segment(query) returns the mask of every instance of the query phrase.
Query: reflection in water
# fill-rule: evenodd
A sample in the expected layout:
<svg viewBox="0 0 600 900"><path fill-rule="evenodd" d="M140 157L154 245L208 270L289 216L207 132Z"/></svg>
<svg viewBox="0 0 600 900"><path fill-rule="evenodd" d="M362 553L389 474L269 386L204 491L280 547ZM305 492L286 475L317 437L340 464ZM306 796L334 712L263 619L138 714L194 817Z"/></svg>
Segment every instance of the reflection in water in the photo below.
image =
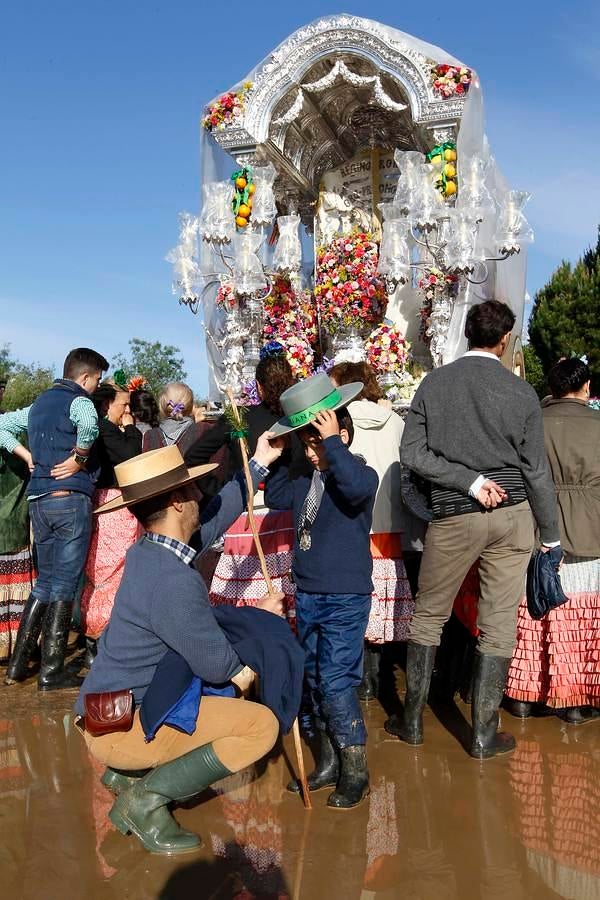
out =
<svg viewBox="0 0 600 900"><path fill-rule="evenodd" d="M14 900L182 900L210 897L214 900L392 900L399 897L409 900L600 900L600 725L574 730L549 719L524 724L515 755L481 764L471 759L428 710L425 747L411 749L383 735L383 712L369 709L371 797L350 813L326 809L327 790L314 795L314 811L306 814L298 797L284 791L290 773L284 754L222 781L198 801L186 804L175 813L183 825L203 835L205 846L198 857L169 859L148 855L134 838L116 834L106 817L113 798L98 782L103 769L90 759L68 713L54 712L48 702L0 722L0 856L3 895Z"/></svg>
<svg viewBox="0 0 600 900"><path fill-rule="evenodd" d="M552 752L544 752L538 741L521 741L510 762L510 778L517 804L521 838L527 852L527 863L560 897L588 900L600 897L600 759L599 753L584 753L568 747Z"/></svg>

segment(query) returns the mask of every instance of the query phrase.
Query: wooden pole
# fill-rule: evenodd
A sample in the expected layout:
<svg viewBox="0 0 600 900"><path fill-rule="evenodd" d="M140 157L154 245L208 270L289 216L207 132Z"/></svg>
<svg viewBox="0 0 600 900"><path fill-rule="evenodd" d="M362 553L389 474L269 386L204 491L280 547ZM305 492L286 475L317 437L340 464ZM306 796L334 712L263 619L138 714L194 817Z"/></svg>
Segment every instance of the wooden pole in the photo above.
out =
<svg viewBox="0 0 600 900"><path fill-rule="evenodd" d="M254 498L254 489L249 464L249 458L247 442L245 437L240 437L240 446L248 494L247 512L250 526L260 563L262 574L267 586L268 593L272 595L275 593L267 567L266 561L255 520L253 504ZM298 721L296 717L292 728L299 775L299 780L303 802L306 809L312 809L312 804L306 778ZM227 389L226 393L232 408L234 416L241 430L241 421L236 401L231 390Z"/></svg>

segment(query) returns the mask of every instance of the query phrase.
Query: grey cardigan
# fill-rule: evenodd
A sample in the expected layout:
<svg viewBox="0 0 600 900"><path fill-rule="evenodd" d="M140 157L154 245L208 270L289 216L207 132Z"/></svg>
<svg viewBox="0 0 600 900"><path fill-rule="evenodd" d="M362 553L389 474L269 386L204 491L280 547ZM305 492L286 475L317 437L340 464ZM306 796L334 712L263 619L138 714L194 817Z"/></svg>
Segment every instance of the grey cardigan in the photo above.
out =
<svg viewBox="0 0 600 900"><path fill-rule="evenodd" d="M533 388L490 356L465 356L432 372L424 379L416 393L406 420L401 446L402 463L433 484L457 490L467 495L470 487L478 476L492 470L515 468L520 470L542 541L551 542L559 540L555 492L545 451L541 406Z"/></svg>

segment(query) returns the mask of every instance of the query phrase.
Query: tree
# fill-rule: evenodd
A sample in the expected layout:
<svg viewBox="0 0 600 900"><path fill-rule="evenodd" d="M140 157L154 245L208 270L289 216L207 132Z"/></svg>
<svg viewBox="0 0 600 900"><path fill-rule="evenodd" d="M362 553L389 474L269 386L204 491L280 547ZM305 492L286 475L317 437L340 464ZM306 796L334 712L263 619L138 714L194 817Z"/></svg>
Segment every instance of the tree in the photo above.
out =
<svg viewBox="0 0 600 900"><path fill-rule="evenodd" d="M52 385L54 378L54 368L46 368L34 363L30 365L13 362L9 372L7 385L2 403L2 412L10 411L28 406L45 390Z"/></svg>
<svg viewBox="0 0 600 900"><path fill-rule="evenodd" d="M600 228L596 247L588 249L574 267L568 262L562 263L545 286L536 294L529 324L529 335L530 343L538 356L546 373L562 357L586 355L594 375L592 392L597 394L600 389L600 318L599 314L600 300Z"/></svg>
<svg viewBox="0 0 600 900"><path fill-rule="evenodd" d="M10 349L10 344L6 343L0 346L0 379L7 379L15 365L15 361L12 357Z"/></svg>
<svg viewBox="0 0 600 900"><path fill-rule="evenodd" d="M114 359L113 364L115 369L123 369L128 379L136 375L140 375L144 377L153 393L158 394L165 384L174 381L183 381L188 373L183 369L184 361L180 354L180 348L170 345L162 345L159 341L151 342L136 338L129 340L129 355L117 354Z"/></svg>
<svg viewBox="0 0 600 900"><path fill-rule="evenodd" d="M535 389L539 397L542 398L548 394L546 376L541 362L534 349L530 344L526 344L523 348L524 359L525 363L525 374L527 382Z"/></svg>

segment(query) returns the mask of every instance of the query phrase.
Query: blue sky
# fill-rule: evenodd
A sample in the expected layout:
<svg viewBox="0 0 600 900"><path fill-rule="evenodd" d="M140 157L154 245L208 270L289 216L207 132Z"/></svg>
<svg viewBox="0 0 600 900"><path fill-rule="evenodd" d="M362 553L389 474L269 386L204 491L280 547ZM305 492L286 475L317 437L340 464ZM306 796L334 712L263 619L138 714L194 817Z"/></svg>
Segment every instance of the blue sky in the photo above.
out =
<svg viewBox="0 0 600 900"><path fill-rule="evenodd" d="M459 3L344 2L342 7L324 0L290 4L261 2L220 4L186 0L51 2L23 0L8 5L3 14L4 47L0 60L2 139L0 146L0 343L9 342L20 360L59 364L72 345L91 345L110 357L135 337L175 344L183 351L191 385L200 392L205 386L203 340L200 323L171 296L171 271L163 256L177 242L177 212L199 207L199 120L205 101L237 81L294 29L320 16L342 11L374 18L443 47L478 71L484 91L488 132L494 153L512 185L534 193L528 212L537 236L530 253L529 290L532 295L563 258L574 259L594 240L600 216L600 124L598 95L600 91L600 4L591 0L504 0L500 5L464 0Z"/></svg>

